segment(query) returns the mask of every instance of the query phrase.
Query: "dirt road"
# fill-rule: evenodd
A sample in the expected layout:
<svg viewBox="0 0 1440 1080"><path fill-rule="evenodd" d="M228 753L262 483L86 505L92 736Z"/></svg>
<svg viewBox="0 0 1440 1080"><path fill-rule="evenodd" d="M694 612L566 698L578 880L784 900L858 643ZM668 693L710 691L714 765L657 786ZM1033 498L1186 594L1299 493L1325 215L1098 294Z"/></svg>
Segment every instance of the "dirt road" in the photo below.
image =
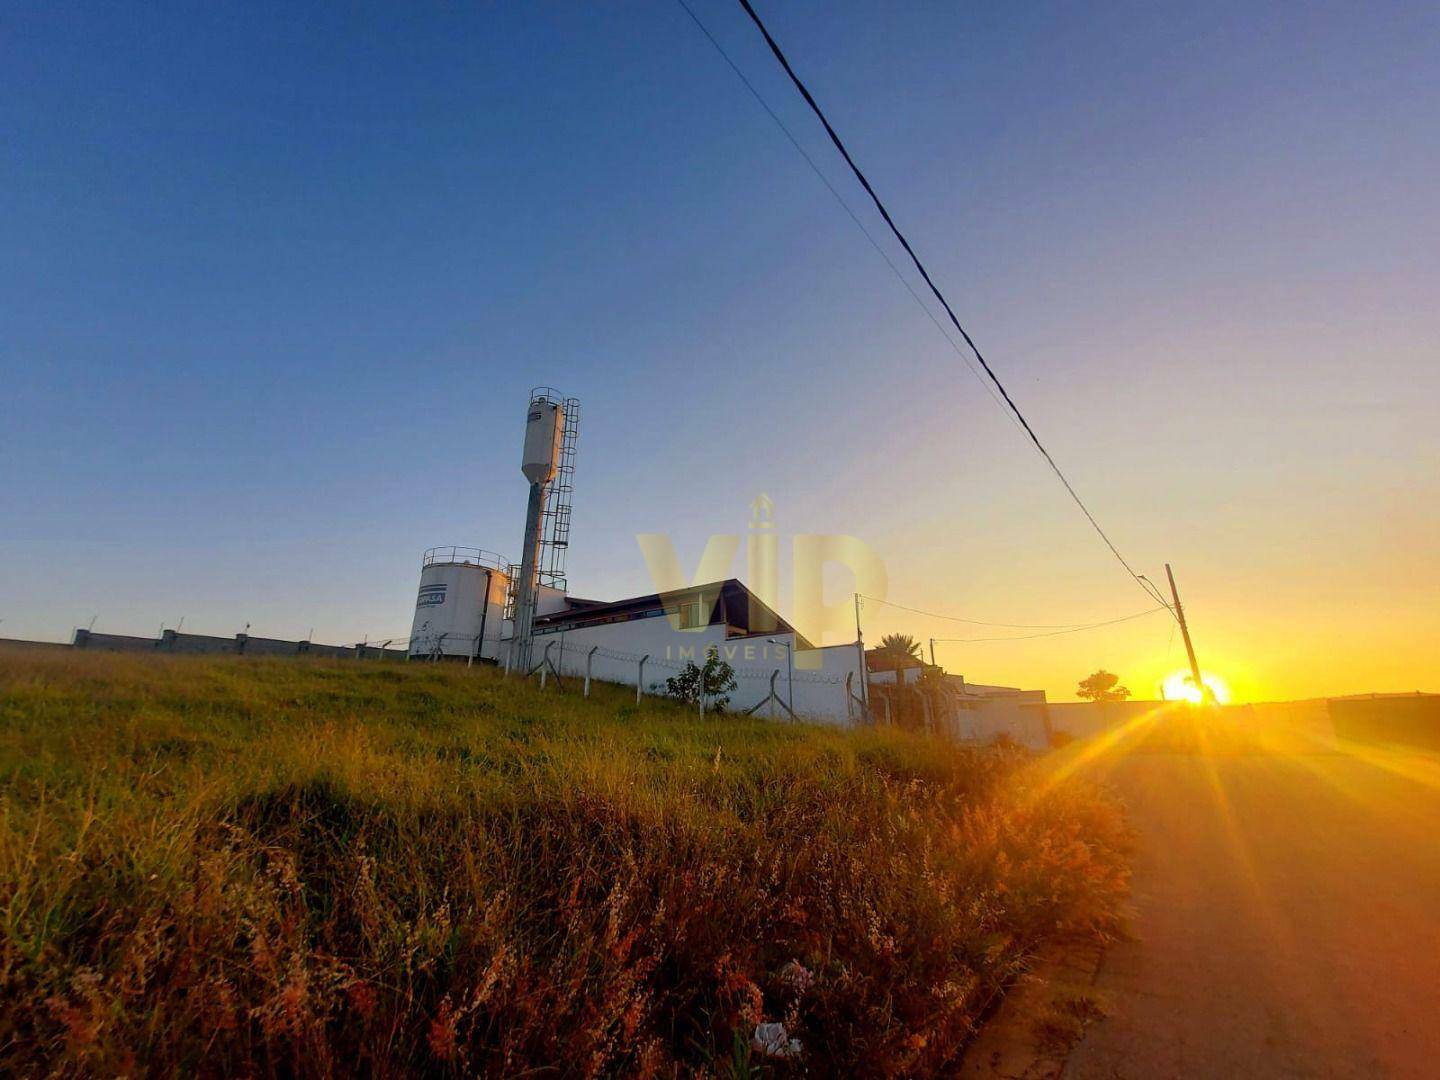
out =
<svg viewBox="0 0 1440 1080"><path fill-rule="evenodd" d="M1135 878L1133 940L1113 947L1102 962L1096 988L1111 1017L1092 1026L1063 1069L1066 1079L1178 1077L1440 1077L1440 758L1416 754L1310 752L1209 757L1139 752L1104 756L1084 768L1114 784L1126 800L1142 837Z"/></svg>

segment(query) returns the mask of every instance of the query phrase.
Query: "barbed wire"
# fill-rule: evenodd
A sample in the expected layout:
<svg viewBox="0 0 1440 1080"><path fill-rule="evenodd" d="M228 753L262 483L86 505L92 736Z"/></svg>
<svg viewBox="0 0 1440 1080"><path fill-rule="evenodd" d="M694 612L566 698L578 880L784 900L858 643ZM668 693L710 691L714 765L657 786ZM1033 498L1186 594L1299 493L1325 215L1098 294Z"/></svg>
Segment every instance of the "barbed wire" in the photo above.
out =
<svg viewBox="0 0 1440 1080"><path fill-rule="evenodd" d="M642 694L663 695L668 677L684 672L689 665L702 666L712 649L730 666L735 679L755 688L793 690L794 685L842 688L846 681L845 675L795 669L792 658L766 666L733 663L725 654L728 645L716 642L693 646L693 655L647 654L566 641L560 634L538 636L532 644L531 667L526 676L547 668L561 678L583 678L590 661L597 659L616 664L635 665L633 672L595 671L594 678L638 687ZM512 638L446 633L365 640L351 646L360 656L364 650L405 651L411 660L434 661L446 656L493 660L496 653L508 648ZM502 656L507 671L518 674ZM496 649L487 656L482 656L492 644ZM752 708L762 705L767 698L761 698Z"/></svg>
<svg viewBox="0 0 1440 1080"><path fill-rule="evenodd" d="M700 664L708 654L709 648L703 654L697 647L695 656L667 657L655 654L643 654L617 650L602 646L577 645L559 641L542 646L538 639L535 647L543 659L544 647L579 656L588 656L593 648L595 657L619 661L637 663L643 658L648 669L652 667L682 672L688 663ZM784 665L761 667L735 664L723 655L724 646L713 644L712 648L719 650L720 658L730 665L737 678L767 680L775 673L799 683L826 685L838 685L844 682L843 676L789 669Z"/></svg>

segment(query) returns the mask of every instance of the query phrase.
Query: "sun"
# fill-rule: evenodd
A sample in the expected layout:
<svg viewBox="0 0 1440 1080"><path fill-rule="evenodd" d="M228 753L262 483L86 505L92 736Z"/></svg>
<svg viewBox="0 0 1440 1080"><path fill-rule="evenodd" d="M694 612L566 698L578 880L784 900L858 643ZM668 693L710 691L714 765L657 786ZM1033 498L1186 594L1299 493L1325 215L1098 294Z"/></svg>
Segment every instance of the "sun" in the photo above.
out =
<svg viewBox="0 0 1440 1080"><path fill-rule="evenodd" d="M1200 688L1196 686L1189 671L1178 671L1164 678L1162 686L1164 699L1171 701L1187 701L1194 704L1201 704L1205 697ZM1218 704L1226 704L1232 699L1228 686L1223 679L1208 672L1202 672L1201 677L1204 684Z"/></svg>

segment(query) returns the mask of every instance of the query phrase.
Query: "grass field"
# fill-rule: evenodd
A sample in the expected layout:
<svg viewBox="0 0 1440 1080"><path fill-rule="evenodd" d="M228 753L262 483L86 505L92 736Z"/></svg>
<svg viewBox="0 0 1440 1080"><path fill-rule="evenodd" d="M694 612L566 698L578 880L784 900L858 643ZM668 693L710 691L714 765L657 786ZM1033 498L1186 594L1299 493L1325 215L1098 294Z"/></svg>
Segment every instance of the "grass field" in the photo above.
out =
<svg viewBox="0 0 1440 1080"><path fill-rule="evenodd" d="M937 1074L952 1066L979 1018L1035 950L1058 934L1107 932L1125 892L1127 834L1115 804L1075 781L1057 786L1018 751L971 751L897 731L849 731L693 714L605 686L589 702L462 667L56 653L0 654L0 1073L231 1073L288 1075L546 1073L560 1075ZM791 1060L752 1054L749 1038L759 1022L782 1022L801 1048Z"/></svg>

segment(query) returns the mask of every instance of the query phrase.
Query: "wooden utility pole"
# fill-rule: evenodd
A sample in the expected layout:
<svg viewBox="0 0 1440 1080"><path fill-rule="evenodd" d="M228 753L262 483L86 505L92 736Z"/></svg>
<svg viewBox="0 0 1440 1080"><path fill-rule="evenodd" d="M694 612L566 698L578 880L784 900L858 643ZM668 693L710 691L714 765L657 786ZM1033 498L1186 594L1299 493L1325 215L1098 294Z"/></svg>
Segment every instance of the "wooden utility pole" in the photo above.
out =
<svg viewBox="0 0 1440 1080"><path fill-rule="evenodd" d="M868 670L865 654L863 635L861 627L861 595L857 592L854 597L857 638L856 644L859 664L858 670L861 676L861 698L862 704L868 715L870 706L870 702Z"/></svg>
<svg viewBox="0 0 1440 1080"><path fill-rule="evenodd" d="M1204 701L1213 700L1213 695L1202 681L1200 670L1193 646L1171 566L1167 562L1165 566L1174 604L1174 611L1181 630L1194 682Z"/></svg>

